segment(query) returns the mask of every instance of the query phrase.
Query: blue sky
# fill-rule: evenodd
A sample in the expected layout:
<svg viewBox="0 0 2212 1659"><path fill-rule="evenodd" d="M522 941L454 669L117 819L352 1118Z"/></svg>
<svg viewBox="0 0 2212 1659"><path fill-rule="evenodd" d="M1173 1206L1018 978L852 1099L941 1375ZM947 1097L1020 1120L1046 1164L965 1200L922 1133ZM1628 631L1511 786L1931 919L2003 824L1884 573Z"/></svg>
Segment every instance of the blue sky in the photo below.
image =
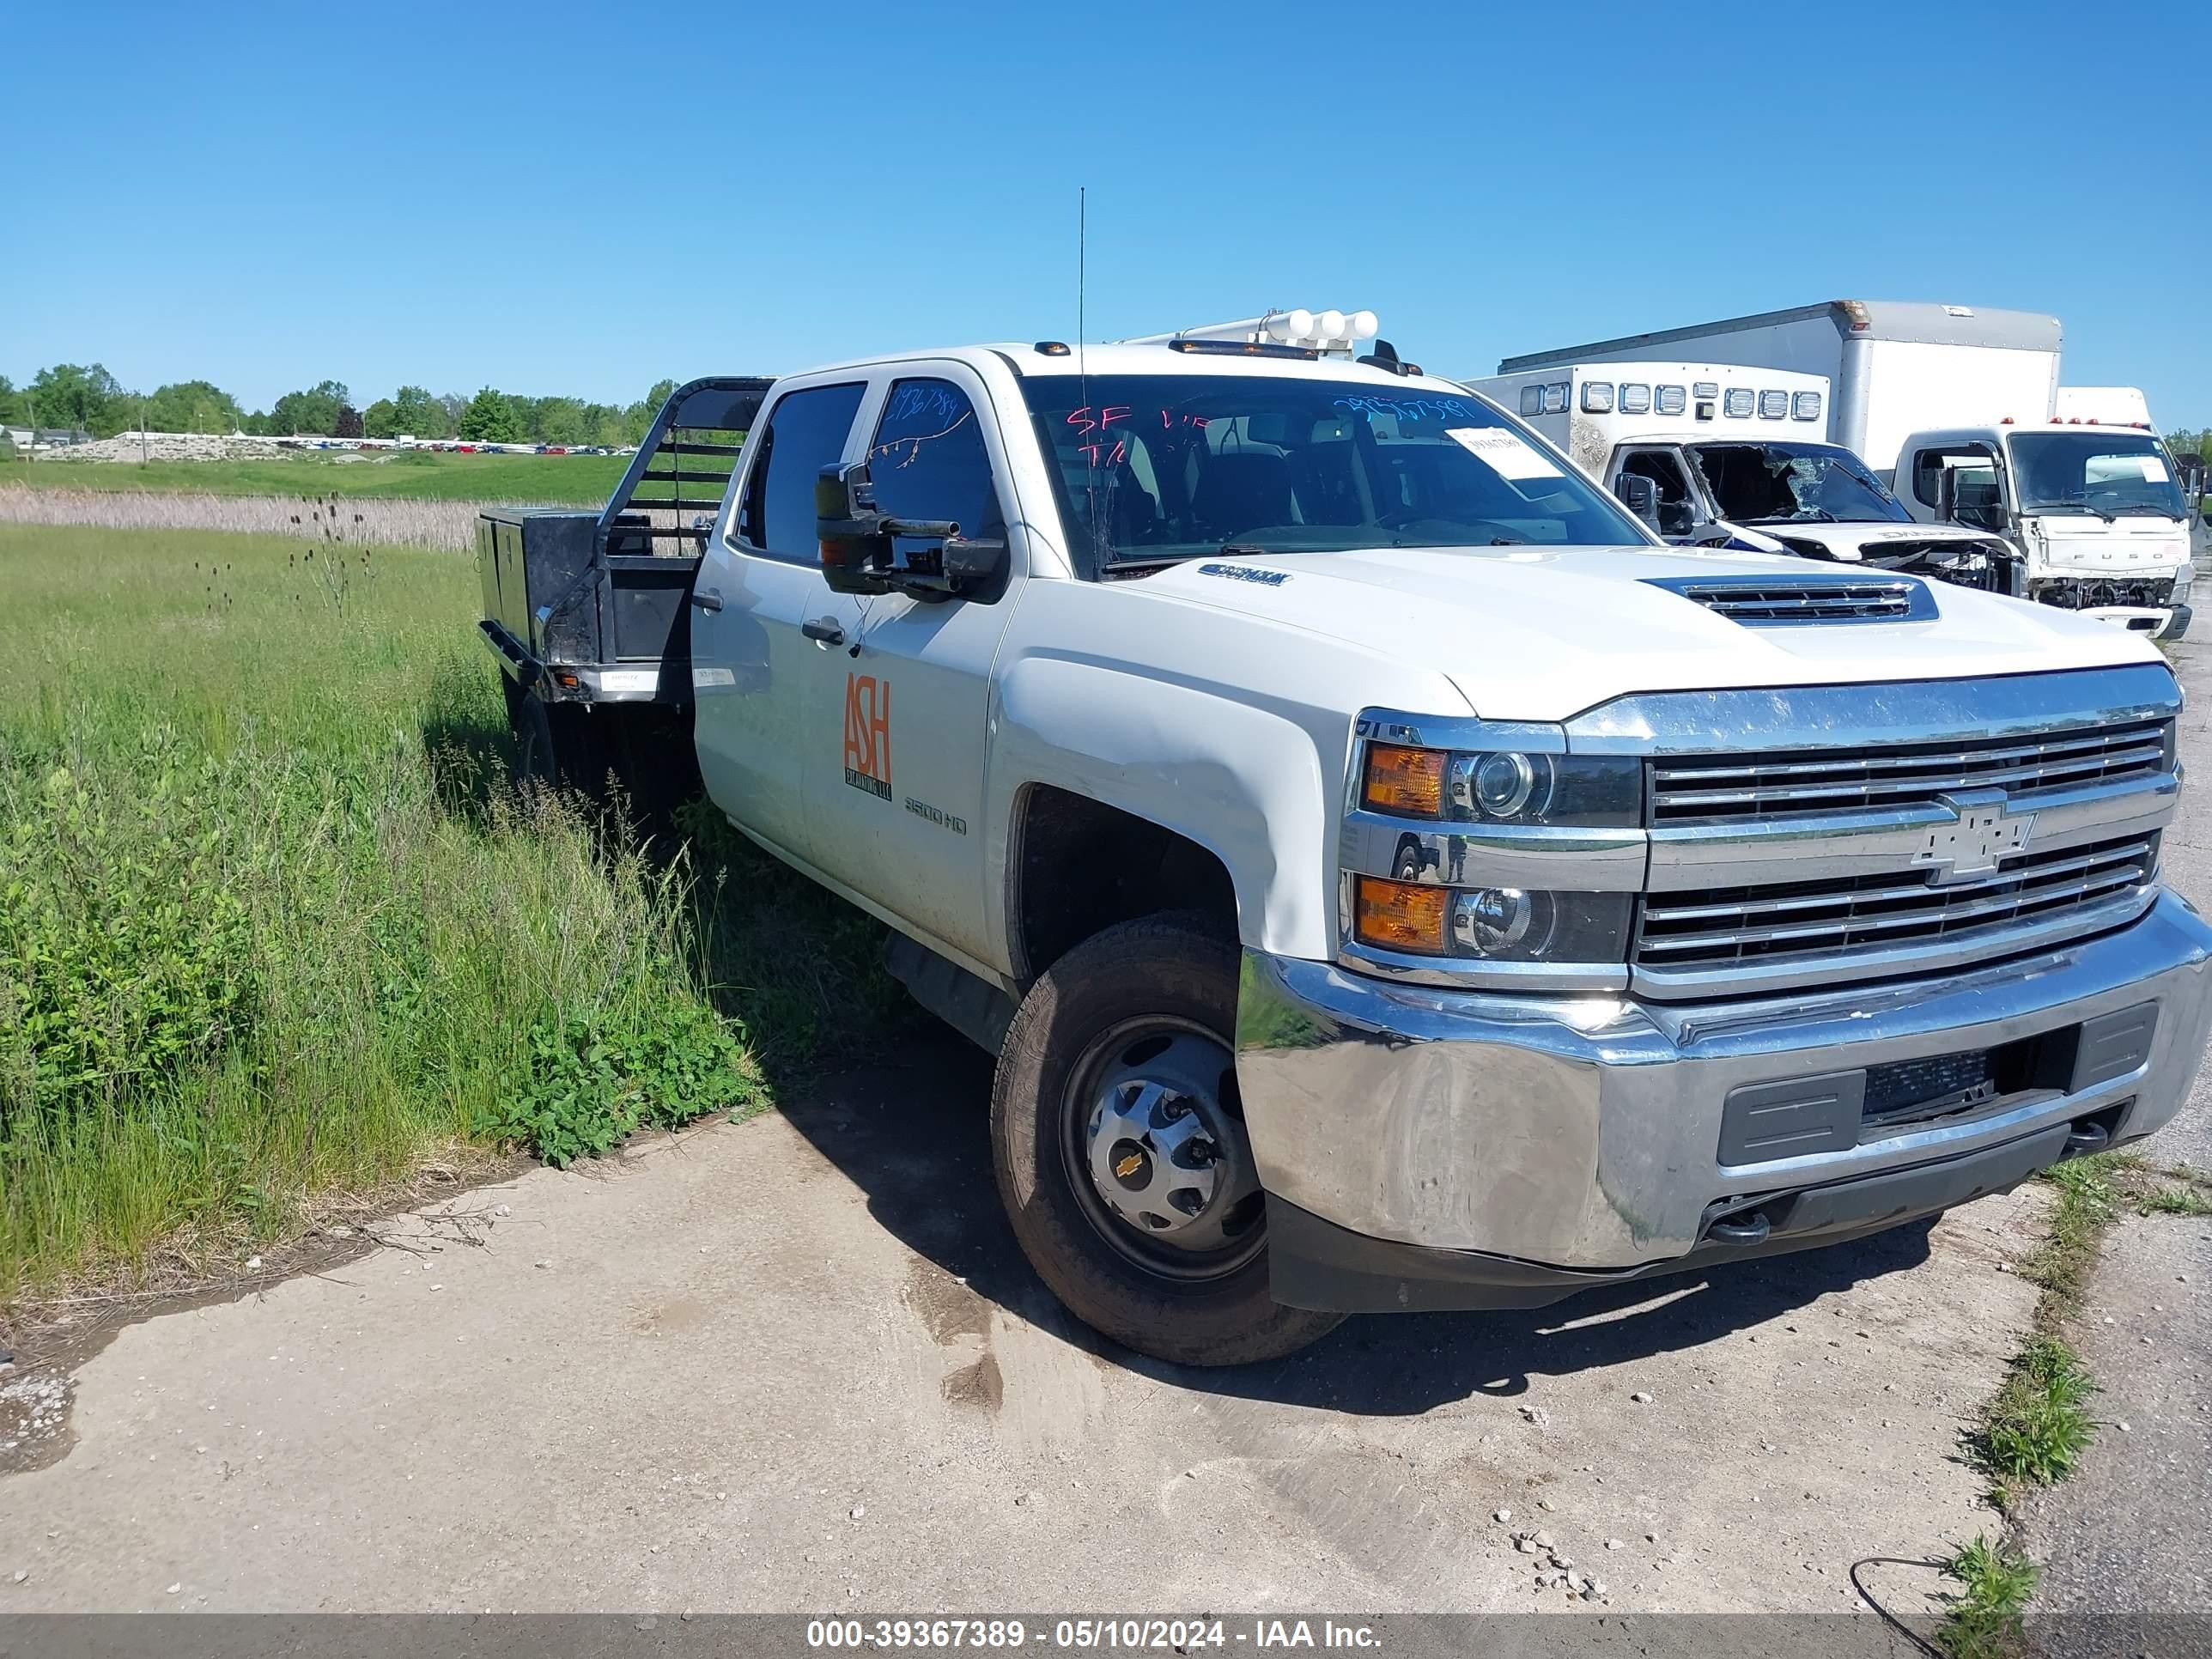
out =
<svg viewBox="0 0 2212 1659"><path fill-rule="evenodd" d="M367 401L403 382L629 401L661 375L777 371L885 348L1074 333L1077 188L1090 192L1088 335L1100 339L1291 305L1373 307L1404 354L1448 374L1489 373L1502 355L1845 295L2026 307L2064 319L2068 382L2141 384L2164 426L2212 426L2212 130L2201 118L2212 32L2202 7L1315 6L811 4L111 5L22 6L1 31L0 371L21 382L46 362L101 360L129 386L207 376L253 406L328 375Z"/></svg>

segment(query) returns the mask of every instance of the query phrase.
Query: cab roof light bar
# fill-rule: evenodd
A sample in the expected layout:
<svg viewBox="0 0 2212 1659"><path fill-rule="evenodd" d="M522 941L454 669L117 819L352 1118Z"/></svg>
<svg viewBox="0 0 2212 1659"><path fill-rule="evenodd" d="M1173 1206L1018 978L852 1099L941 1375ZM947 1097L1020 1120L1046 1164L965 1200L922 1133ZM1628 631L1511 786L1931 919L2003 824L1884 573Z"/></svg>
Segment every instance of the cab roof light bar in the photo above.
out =
<svg viewBox="0 0 2212 1659"><path fill-rule="evenodd" d="M1316 362L1322 356L1319 348L1294 346L1270 342L1255 342L1188 338L1174 338L1166 343L1170 349L1183 353L1277 358Z"/></svg>
<svg viewBox="0 0 2212 1659"><path fill-rule="evenodd" d="M1317 312L1299 308L1269 310L1255 317L1184 328L1116 342L1121 344L1172 344L1182 341L1205 341L1244 344L1277 344L1308 349L1322 355L1349 358L1358 340L1375 337L1380 325L1375 313L1364 309L1346 312L1331 307Z"/></svg>

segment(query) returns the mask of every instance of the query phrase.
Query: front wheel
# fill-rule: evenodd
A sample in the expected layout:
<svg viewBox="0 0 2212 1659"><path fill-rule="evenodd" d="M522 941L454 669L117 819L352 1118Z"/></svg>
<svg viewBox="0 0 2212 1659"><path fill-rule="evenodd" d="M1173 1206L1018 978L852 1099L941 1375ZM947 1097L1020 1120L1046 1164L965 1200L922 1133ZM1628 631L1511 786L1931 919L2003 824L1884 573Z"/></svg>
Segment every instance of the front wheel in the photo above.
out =
<svg viewBox="0 0 2212 1659"><path fill-rule="evenodd" d="M1237 988L1237 950L1185 919L1158 917L1122 924L1097 934L1056 961L1030 990L1009 1029L994 1078L991 1128L998 1184L1020 1244L1047 1285L1080 1320L1136 1351L1176 1364L1229 1364L1273 1358L1302 1348L1334 1327L1342 1316L1283 1307L1268 1295L1265 1204L1238 1096L1232 1042Z"/></svg>

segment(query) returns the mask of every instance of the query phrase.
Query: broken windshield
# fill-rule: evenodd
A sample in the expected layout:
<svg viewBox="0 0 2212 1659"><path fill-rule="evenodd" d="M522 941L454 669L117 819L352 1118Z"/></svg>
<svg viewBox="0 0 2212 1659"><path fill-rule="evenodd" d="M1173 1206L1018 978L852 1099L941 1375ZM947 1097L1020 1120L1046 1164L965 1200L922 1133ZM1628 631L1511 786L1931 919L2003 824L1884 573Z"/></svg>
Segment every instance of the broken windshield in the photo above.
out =
<svg viewBox="0 0 2212 1659"><path fill-rule="evenodd" d="M1022 388L1053 475L1078 568L1088 574L1128 573L1209 555L1336 551L1373 547L1486 547L1525 544L1642 544L1646 538L1611 498L1487 405L1456 389L1247 374L1024 377Z"/></svg>
<svg viewBox="0 0 2212 1659"><path fill-rule="evenodd" d="M1911 515L1847 450L1827 445L1780 442L1759 443L1698 443L1688 447L1723 520L1746 524L1836 521L1911 521Z"/></svg>

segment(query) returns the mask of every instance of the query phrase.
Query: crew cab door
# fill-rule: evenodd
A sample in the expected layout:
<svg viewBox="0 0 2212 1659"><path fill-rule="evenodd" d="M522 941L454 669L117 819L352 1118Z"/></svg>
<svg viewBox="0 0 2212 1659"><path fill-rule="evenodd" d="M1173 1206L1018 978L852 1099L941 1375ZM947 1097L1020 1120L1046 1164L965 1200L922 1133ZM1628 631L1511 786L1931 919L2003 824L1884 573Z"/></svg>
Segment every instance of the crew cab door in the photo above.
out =
<svg viewBox="0 0 2212 1659"><path fill-rule="evenodd" d="M803 764L811 750L804 732L831 654L808 632L826 633L830 594L820 574L814 487L820 469L842 461L869 384L865 374L778 386L762 423L748 439L737 496L704 552L693 591L692 647L696 746L708 798L744 828L802 861L809 854Z"/></svg>
<svg viewBox="0 0 2212 1659"><path fill-rule="evenodd" d="M812 860L825 874L982 964L997 967L983 924L987 836L982 811L993 666L1025 567L1024 549L1007 527L1022 522L988 386L964 364L914 361L881 369L862 413L862 444L879 510L897 519L952 520L969 538L1009 540L1006 580L970 598L932 600L903 594L826 596L843 633L842 649L827 653L816 694L835 714L836 743L819 742L805 757Z"/></svg>

